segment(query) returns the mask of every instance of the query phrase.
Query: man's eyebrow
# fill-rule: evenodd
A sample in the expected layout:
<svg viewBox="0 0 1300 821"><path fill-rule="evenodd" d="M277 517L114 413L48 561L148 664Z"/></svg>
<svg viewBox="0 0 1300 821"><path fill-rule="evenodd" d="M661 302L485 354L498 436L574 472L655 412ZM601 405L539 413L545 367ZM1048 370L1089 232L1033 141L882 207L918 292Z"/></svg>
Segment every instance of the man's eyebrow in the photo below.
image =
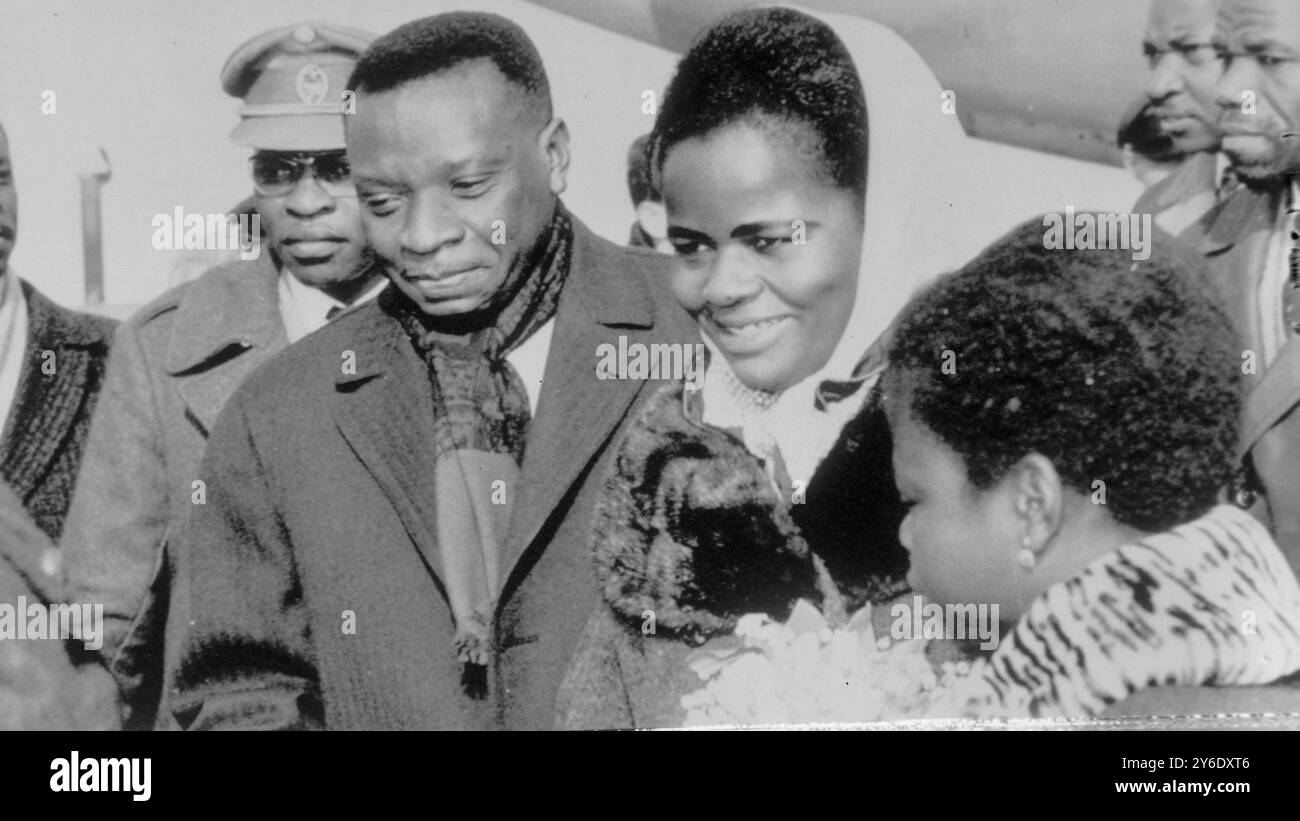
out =
<svg viewBox="0 0 1300 821"><path fill-rule="evenodd" d="M733 238L740 238L768 232L787 233L794 230L792 224L795 220L782 220L749 223L738 226L729 234ZM804 221L805 228L819 227L820 223L811 221Z"/></svg>
<svg viewBox="0 0 1300 821"><path fill-rule="evenodd" d="M367 185L386 189L394 191L402 191L409 190L409 186L392 180L357 173L354 169L351 175L352 183L358 186Z"/></svg>
<svg viewBox="0 0 1300 821"><path fill-rule="evenodd" d="M490 156L472 156L438 164L439 172L451 176L462 174L469 170L481 173L494 173L509 165L510 157L505 155L494 155ZM370 184L392 189L404 189L410 186L382 176L359 173L354 165L351 172L354 183Z"/></svg>
<svg viewBox="0 0 1300 821"><path fill-rule="evenodd" d="M469 170L485 172L493 172L509 164L510 156L503 154L493 154L481 156L471 156L442 164L441 167L448 173L453 175L463 173Z"/></svg>
<svg viewBox="0 0 1300 821"><path fill-rule="evenodd" d="M1260 54L1273 52L1296 53L1296 49L1284 41L1277 39L1270 33L1255 35L1247 33L1238 38L1244 52L1250 54Z"/></svg>
<svg viewBox="0 0 1300 821"><path fill-rule="evenodd" d="M700 231L680 226L670 225L667 231L668 238L695 239L710 240L709 235Z"/></svg>

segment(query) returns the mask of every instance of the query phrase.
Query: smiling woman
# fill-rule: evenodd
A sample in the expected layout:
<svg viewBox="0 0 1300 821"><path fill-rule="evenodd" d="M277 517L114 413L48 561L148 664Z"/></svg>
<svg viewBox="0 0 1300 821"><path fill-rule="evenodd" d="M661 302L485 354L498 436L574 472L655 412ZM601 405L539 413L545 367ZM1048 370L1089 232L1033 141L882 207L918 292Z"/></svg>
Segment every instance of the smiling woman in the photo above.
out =
<svg viewBox="0 0 1300 821"><path fill-rule="evenodd" d="M945 265L928 233L955 203L954 185L964 146L959 124L940 112L941 91L919 58L891 32L866 21L816 17L789 8L762 8L730 14L704 32L679 63L651 136L652 163L664 198L676 263L671 282L676 299L697 320L710 354L701 391L670 385L657 392L624 442L596 516L593 551L606 602L591 619L557 706L560 724L577 727L675 725L685 715L677 699L694 684L683 657L691 647L733 629L740 614L758 612L784 619L799 598L816 602L834 625L867 602L882 603L902 593L906 560L896 538L901 509L890 477L888 432L874 395L888 323L912 290ZM926 180L943 181L944 194L929 197ZM933 111L916 103L932 95Z"/></svg>

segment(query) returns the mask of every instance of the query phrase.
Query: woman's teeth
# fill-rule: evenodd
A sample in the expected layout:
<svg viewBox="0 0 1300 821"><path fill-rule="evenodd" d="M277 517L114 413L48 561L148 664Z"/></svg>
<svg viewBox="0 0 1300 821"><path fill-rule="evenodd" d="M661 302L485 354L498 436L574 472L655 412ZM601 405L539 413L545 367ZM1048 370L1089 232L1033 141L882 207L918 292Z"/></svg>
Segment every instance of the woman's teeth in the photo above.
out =
<svg viewBox="0 0 1300 821"><path fill-rule="evenodd" d="M773 326L783 321L785 317L778 317L770 319L762 320L756 322L741 324L723 324L715 322L714 324L724 333L732 335L743 335L753 333Z"/></svg>

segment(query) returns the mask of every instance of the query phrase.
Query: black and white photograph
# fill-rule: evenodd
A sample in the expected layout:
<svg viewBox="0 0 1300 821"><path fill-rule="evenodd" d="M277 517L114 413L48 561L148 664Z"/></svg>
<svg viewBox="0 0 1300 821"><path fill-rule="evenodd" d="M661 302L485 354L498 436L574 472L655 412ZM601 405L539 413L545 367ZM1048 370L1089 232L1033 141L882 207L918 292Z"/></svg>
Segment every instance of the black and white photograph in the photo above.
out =
<svg viewBox="0 0 1300 821"><path fill-rule="evenodd" d="M793 5L726 0L3 0L0 60L0 729L72 731L281 730L704 730L1149 731L1300 730L1300 0L809 0ZM1249 761L1174 746L1111 762L1096 792L1250 793ZM49 793L117 790L147 802L149 772L71 747L49 765Z"/></svg>

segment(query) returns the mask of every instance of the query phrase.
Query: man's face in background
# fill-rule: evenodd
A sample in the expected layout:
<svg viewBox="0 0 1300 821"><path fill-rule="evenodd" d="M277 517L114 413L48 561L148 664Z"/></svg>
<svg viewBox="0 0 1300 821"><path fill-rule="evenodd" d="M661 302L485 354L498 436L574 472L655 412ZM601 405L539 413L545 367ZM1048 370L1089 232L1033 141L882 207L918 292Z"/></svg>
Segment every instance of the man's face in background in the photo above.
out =
<svg viewBox="0 0 1300 821"><path fill-rule="evenodd" d="M1183 154L1218 149L1220 137L1217 122L1218 110L1214 103L1215 88L1222 74L1222 63L1213 46L1216 18L1212 0L1156 0L1152 6L1143 46L1151 68L1146 91L1152 115L1157 117L1162 131L1170 137L1176 150Z"/></svg>
<svg viewBox="0 0 1300 821"><path fill-rule="evenodd" d="M363 275L370 269L370 257L365 241L355 189L352 184L345 152L340 149L328 152L294 152L260 151L251 159L257 195L255 201L268 244L282 265L299 281L348 303L369 283Z"/></svg>
<svg viewBox="0 0 1300 821"><path fill-rule="evenodd" d="M1216 91L1216 100L1222 111L1223 151L1229 156L1238 175L1249 181L1269 180L1300 172L1300 139L1296 138L1300 122L1300 0L1221 0L1215 44L1226 56L1225 73Z"/></svg>
<svg viewBox="0 0 1300 821"><path fill-rule="evenodd" d="M0 125L0 277L7 273L8 260L16 240L18 218L17 211L17 197L7 136Z"/></svg>
<svg viewBox="0 0 1300 821"><path fill-rule="evenodd" d="M567 133L562 121L547 118L489 59L474 59L380 93L360 92L364 102L347 121L348 149L361 202L367 237L376 253L386 261L391 280L410 300L430 316L457 316L489 308L521 256L530 250L550 223L556 196L564 191L568 160Z"/></svg>

